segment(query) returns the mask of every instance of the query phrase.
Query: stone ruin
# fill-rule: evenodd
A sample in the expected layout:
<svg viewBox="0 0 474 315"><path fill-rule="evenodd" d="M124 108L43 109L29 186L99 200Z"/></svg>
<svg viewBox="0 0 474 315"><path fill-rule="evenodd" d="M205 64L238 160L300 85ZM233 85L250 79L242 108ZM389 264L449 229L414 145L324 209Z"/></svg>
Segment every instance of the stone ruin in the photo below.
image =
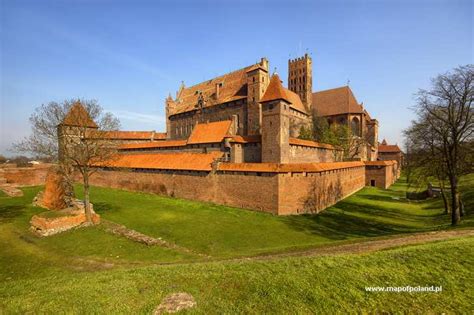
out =
<svg viewBox="0 0 474 315"><path fill-rule="evenodd" d="M87 219L85 213L85 206L83 201L75 198L72 184L67 179L65 174L58 166L50 168L46 177L46 182L44 191L39 192L33 201L33 205L48 209L50 210L34 216L30 219L31 230L36 234L40 236L47 236L55 234L77 227L87 225ZM93 224L98 224L100 221L100 216L94 212L92 203L90 206Z"/></svg>

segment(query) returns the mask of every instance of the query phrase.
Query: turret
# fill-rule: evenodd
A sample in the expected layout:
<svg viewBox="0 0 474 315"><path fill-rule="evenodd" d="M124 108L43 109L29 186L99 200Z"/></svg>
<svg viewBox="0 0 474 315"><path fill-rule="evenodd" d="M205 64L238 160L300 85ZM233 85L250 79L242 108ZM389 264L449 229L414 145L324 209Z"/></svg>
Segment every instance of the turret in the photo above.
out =
<svg viewBox="0 0 474 315"><path fill-rule="evenodd" d="M290 151L289 140L290 110L290 99L282 84L278 75L274 74L271 79L270 83L264 95L260 101L262 108L262 163L288 163Z"/></svg>

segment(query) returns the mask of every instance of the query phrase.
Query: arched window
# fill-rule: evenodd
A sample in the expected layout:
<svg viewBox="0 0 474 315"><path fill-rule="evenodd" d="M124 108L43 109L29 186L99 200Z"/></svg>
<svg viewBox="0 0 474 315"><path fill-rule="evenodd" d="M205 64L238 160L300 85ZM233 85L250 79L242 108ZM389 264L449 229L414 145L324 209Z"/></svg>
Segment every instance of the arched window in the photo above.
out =
<svg viewBox="0 0 474 315"><path fill-rule="evenodd" d="M351 122L351 126L352 134L358 136L360 136L360 122L358 118L354 116Z"/></svg>

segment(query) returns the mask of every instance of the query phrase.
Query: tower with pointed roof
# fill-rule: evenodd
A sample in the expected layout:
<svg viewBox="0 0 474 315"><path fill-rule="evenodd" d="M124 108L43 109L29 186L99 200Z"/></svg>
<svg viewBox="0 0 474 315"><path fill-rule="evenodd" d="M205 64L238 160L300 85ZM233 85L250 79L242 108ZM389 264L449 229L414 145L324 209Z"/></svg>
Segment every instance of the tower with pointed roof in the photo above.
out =
<svg viewBox="0 0 474 315"><path fill-rule="evenodd" d="M306 53L303 57L298 58L288 61L288 89L298 94L307 111L311 113L312 105L312 60L310 56Z"/></svg>
<svg viewBox="0 0 474 315"><path fill-rule="evenodd" d="M264 95L260 101L262 106L262 134L261 147L262 153L261 155L263 163L288 163L290 151L289 139L290 117L290 108L291 98L288 94L287 90L283 88L281 81L278 74L273 74L268 87Z"/></svg>
<svg viewBox="0 0 474 315"><path fill-rule="evenodd" d="M77 138L79 142L80 134L80 128L83 128L97 131L98 127L80 101L76 101L69 110L62 122L57 126L58 142L58 157L60 161L63 159L65 146L67 142L65 137L72 138Z"/></svg>

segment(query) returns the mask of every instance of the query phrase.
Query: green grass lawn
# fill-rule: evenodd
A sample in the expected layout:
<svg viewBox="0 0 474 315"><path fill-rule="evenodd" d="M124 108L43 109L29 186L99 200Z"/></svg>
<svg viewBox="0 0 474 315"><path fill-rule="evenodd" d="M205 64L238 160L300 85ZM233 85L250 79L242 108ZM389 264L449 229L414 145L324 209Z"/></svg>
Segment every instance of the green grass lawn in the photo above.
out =
<svg viewBox="0 0 474 315"><path fill-rule="evenodd" d="M49 312L107 313L126 312L149 313L166 293L188 291L197 298L200 313L235 312L297 313L347 311L354 310L355 305L362 310L431 312L468 311L473 290L466 279L473 279L473 237L369 254L318 258L289 258L266 262L207 262L197 265L187 263L206 259L196 255L154 246L150 247L110 234L101 226L75 230L44 238L37 238L28 231L30 217L45 210L32 206L31 201L41 187L26 187L23 197L13 198L0 195L0 313ZM450 217L443 214L441 200L410 202L404 199L406 184L400 181L388 190L366 188L318 215L280 217L258 212L140 193L93 187L91 196L96 210L102 217L149 235L162 238L216 259L281 252L399 234L450 228ZM441 294L366 293L363 289L364 285L426 285L443 285L446 291ZM473 227L474 174L461 181L466 208L470 211L460 227ZM156 265L163 264L183 263L170 266Z"/></svg>
<svg viewBox="0 0 474 315"><path fill-rule="evenodd" d="M195 297L198 306L192 312L203 314L230 313L300 314L315 313L323 314L346 313L436 313L467 314L473 311L474 289L473 285L474 237L427 244L362 255L345 255L317 258L288 258L280 260L261 262L207 263L198 265L154 266L115 269L97 272L48 271L30 278L10 279L0 284L0 311L15 313L37 312L46 313L102 313L113 314L120 313L149 314L167 294L175 292L189 292ZM365 292L365 286L408 286L443 286L442 293L413 293Z"/></svg>
<svg viewBox="0 0 474 315"><path fill-rule="evenodd" d="M91 198L95 203L95 209L103 218L119 223L148 235L160 237L201 253L217 257L227 257L276 252L323 245L339 241L349 241L369 237L442 229L449 227L450 217L443 214L442 201L438 199L419 202L410 202L404 198L406 185L402 180L387 190L367 187L318 215L307 215L280 217L259 212L179 199L168 198L150 194L123 191L97 187L92 190ZM469 215L463 222L463 226L474 226L473 216ZM474 187L474 183L471 179L469 187Z"/></svg>

